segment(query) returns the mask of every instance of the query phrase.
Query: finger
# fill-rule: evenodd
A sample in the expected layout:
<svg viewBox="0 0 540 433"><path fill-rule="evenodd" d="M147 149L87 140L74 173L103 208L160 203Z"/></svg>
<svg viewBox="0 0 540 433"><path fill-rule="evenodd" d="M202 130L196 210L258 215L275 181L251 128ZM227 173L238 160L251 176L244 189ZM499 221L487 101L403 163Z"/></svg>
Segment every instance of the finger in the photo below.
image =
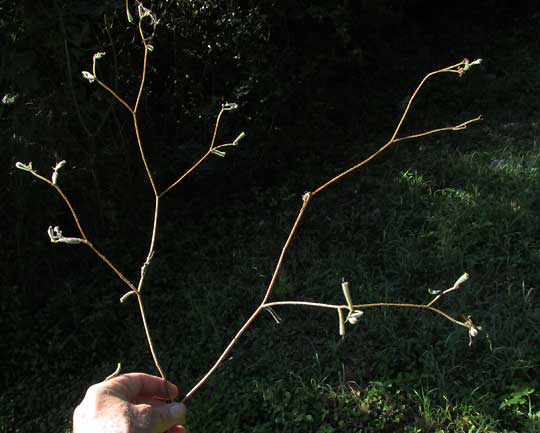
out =
<svg viewBox="0 0 540 433"><path fill-rule="evenodd" d="M137 398L131 403L138 405L139 404L144 404L156 407L169 404L171 403L163 400L164 399L156 398L152 398L144 397L145 396Z"/></svg>
<svg viewBox="0 0 540 433"><path fill-rule="evenodd" d="M176 425L178 426L174 426L168 430L168 433L186 433L186 428L180 425Z"/></svg>
<svg viewBox="0 0 540 433"><path fill-rule="evenodd" d="M143 404L139 405L135 405L135 410L137 410L149 417L149 422L152 427L152 431L167 431L172 428L176 428L185 421L186 408L184 404L180 403L173 403L169 404L152 405L150 406Z"/></svg>
<svg viewBox="0 0 540 433"><path fill-rule="evenodd" d="M133 401L140 397L154 397L166 399L174 399L178 394L178 389L174 384L165 381L161 378L143 373L128 373L110 380L106 383L108 387L120 397L128 401Z"/></svg>

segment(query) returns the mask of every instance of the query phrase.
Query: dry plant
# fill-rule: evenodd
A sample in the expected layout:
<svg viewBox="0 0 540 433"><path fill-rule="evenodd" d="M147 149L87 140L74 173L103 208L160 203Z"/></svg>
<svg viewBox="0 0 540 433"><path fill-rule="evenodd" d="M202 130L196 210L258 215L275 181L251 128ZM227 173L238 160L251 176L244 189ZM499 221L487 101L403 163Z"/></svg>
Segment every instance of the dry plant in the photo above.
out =
<svg viewBox="0 0 540 433"><path fill-rule="evenodd" d="M222 105L216 120L212 137L209 147L199 160L167 186L161 189L157 186L147 160L141 139L138 115L141 99L145 86L149 53L154 49L151 43L158 21L155 15L140 2L136 0L138 20L137 27L143 49L142 71L136 99L131 103L121 96L99 78L96 64L106 53L100 52L93 56L92 72L83 71L82 75L91 83L95 82L119 102L132 116L133 127L140 156L153 192L154 202L153 220L147 254L141 267L137 282L127 277L86 235L75 208L58 183L59 170L67 163L61 160L53 168L51 178L41 175L32 167L32 163L16 163L17 168L26 171L56 190L68 208L79 233L76 237L65 237L59 227L49 227L48 233L52 243L83 244L90 248L125 284L130 289L119 299L123 302L133 296L137 301L146 338L155 366L162 378L166 381L166 375L159 362L145 313L142 290L144 285L146 272L155 254L160 201L165 195L181 182L211 155L225 156L224 148L237 145L246 135L242 132L230 143L215 145L222 115L239 107L234 103L227 103ZM438 308L437 304L443 296L460 288L469 277L467 273L458 278L451 288L438 291L428 291L434 297L424 304L388 302L382 302L365 304L355 303L352 298L347 280L341 283L345 302L341 304L329 304L297 300L277 301L270 300L275 285L288 250L307 209L316 196L344 177L364 166L395 143L447 131L461 131L469 125L480 120L480 116L454 126L442 127L405 136L398 137L403 124L417 95L427 81L436 75L445 74L454 74L460 77L473 66L479 64L481 60L470 61L465 59L456 64L428 73L419 83L412 94L390 138L373 154L310 191L303 193L301 207L284 244L266 291L259 305L241 327L212 366L181 400L185 403L200 389L219 367L245 332L263 311L267 311L279 322L279 318L273 309L277 307L294 305L332 310L337 313L339 334L344 337L347 325L353 325L358 322L366 309L388 307L404 308L430 311L439 315L457 325L468 329L469 345L482 328L475 325L469 316L462 321ZM126 0L126 9L128 20L134 22ZM117 369L109 378L120 373L120 363Z"/></svg>

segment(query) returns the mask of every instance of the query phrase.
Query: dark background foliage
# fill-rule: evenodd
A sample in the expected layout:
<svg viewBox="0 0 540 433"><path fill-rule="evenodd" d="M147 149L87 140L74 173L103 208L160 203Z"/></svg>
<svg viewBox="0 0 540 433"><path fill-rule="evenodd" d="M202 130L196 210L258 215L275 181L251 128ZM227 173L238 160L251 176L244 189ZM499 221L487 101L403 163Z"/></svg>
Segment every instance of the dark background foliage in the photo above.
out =
<svg viewBox="0 0 540 433"><path fill-rule="evenodd" d="M519 101L517 111L505 107L518 92L538 92L538 76L531 59L538 51L539 5L492 0L451 2L370 0L356 1L220 1L150 1L147 5L160 17L141 112L144 145L159 185L166 185L198 159L209 141L221 102L238 102L240 109L224 118L220 138L226 142L245 130L248 138L223 159L215 158L173 192L164 205L159 249L162 259L152 272L157 292L183 286L188 298L190 323L209 323L207 332L192 336L193 358L173 374L182 379L200 375L200 363L208 364L230 328L235 329L248 312L232 287L254 287L249 300L254 306L262 283L257 275L268 275L301 193L366 155L388 136L411 90L425 72L468 58L485 57L481 72L449 91L440 86L429 86L404 129L411 132L489 112L497 122L523 122L538 115L538 105ZM20 386L43 371L42 385L71 382L64 406L49 417L30 419L23 432L35 425L51 426L64 420L88 381L87 366L76 354L95 364L110 363L110 352L98 340L116 342L118 321L138 326L134 311L116 306L118 287L88 251L51 247L44 232L50 224L72 229L74 224L53 192L13 168L16 161L31 162L44 174L61 158L69 162L60 179L90 234L128 274L135 275L145 252L153 200L136 148L129 114L102 90L82 79L81 70L90 70L93 53L106 50L107 55L99 64L100 77L130 101L136 96L142 53L134 27L128 24L123 1L4 1L0 6L0 91L15 101L0 105L3 180L1 216L2 338L3 384L11 390L4 403L6 421L20 408ZM346 271L382 284L386 295L404 296L389 286L400 285L413 291L417 280L448 283L456 274L456 262L492 280L509 269L486 253L482 239L489 238L490 226L479 226L467 239L473 243L447 247L441 234L449 225L432 214L434 196L426 202L414 195L405 229L386 223L397 217L397 199L382 200L381 196L411 197L415 176L404 175L397 185L391 176L415 165L415 149L401 147L376 161L361 184L349 179L337 190L346 198L330 196L307 224L311 224L277 292L286 297L298 289L317 299L317 285ZM412 338L398 354L372 340L372 358L381 368L357 361L362 377L395 377L430 344ZM283 406L273 404L256 372L268 367L247 354L256 384L238 392L260 392L268 406L258 420L271 413L277 418L260 423L284 422ZM467 168L447 169L433 156L433 184L466 186ZM354 227L354 240L378 247L362 256L362 271L345 257L351 235L346 227ZM212 296L198 293L219 282L224 284L222 321L214 322ZM331 259L331 266L307 281L300 275L318 256ZM531 224L537 218L532 211L516 230L525 242L538 238ZM155 322L157 337L175 334L180 318ZM534 279L530 256L521 256L511 271ZM489 219L492 215L459 216L455 229ZM416 262L406 250L407 246L422 256L442 259L439 265ZM159 294L149 300L158 312L170 301L167 294ZM380 333L391 336L401 326L397 317ZM434 354L445 353L438 336L431 336ZM450 139L446 152L471 150ZM52 360L65 350L72 357L54 367ZM245 349L262 344L248 334ZM128 356L130 350L119 346L113 357ZM338 360L351 358L339 348L333 354ZM400 359L390 367L377 356ZM437 255L437 248L452 256L446 262ZM273 336L265 334L260 338L272 347ZM279 385L273 392L277 395L292 387ZM321 330L335 326L321 319ZM145 350L139 335L132 343ZM424 240L410 234L416 230L425 234ZM198 289L185 287L188 281L202 286ZM233 250L237 256L223 256L223 250ZM453 357L467 356L454 347ZM149 370L151 364L142 361L139 368ZM237 366L223 374L240 374ZM477 305L478 298L459 301ZM529 370L516 382L529 380ZM497 90L490 94L481 89L490 86ZM493 250L500 250L498 240L493 239ZM318 229L329 226L330 235ZM252 242L264 248L251 250Z"/></svg>
<svg viewBox="0 0 540 433"><path fill-rule="evenodd" d="M534 6L515 8L502 1L482 1L470 8L464 1L442 6L429 1L393 2L380 1L342 2L281 2L269 1L247 2L168 1L151 4L161 19L144 100L144 140L150 158L158 168L158 179L163 185L192 163L209 140L217 109L222 101L237 101L242 111L224 123L222 137L228 137L240 128L249 132L249 141L229 162L215 161L202 171L225 181L217 183L240 189L247 185L264 187L286 176L306 160L324 164L351 158L350 141L365 154L367 145L355 139L392 124L401 110L401 104L421 72L432 69L467 55L475 58L488 41L512 29L533 16ZM95 86L88 86L79 73L91 67L91 55L97 51L108 51L107 60L100 65L100 73L123 95L133 100L139 75L141 47L136 43L137 34L127 23L122 2L59 1L51 2L7 2L2 11L2 87L6 93L18 95L15 104L2 106L3 141L7 149L2 158L9 168L4 203L13 203L4 219L9 244L16 240L8 273L23 286L30 284L23 257L40 247L32 243L36 233L26 228L26 215L51 215L50 197L18 177L11 176L14 160L32 161L44 171L59 158L68 160L74 169L69 187L82 204L86 223L101 233L109 227L114 233L136 223L119 217L111 222L115 209L136 207L145 215L147 187L133 143L130 120L122 108ZM197 182L205 176L197 176L196 185L178 194L189 194L216 182ZM487 68L497 75L503 68L487 60ZM50 263L38 274L47 275L57 265Z"/></svg>

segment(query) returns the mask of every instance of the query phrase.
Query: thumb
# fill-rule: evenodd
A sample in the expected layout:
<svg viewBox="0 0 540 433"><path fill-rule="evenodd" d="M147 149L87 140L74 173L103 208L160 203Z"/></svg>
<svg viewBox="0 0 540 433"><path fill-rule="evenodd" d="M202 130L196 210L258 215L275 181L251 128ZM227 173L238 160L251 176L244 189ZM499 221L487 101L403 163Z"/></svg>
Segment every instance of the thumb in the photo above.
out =
<svg viewBox="0 0 540 433"><path fill-rule="evenodd" d="M172 403L156 406L154 407L152 413L152 424L154 425L155 431L166 431L172 427L185 422L186 406L182 403Z"/></svg>

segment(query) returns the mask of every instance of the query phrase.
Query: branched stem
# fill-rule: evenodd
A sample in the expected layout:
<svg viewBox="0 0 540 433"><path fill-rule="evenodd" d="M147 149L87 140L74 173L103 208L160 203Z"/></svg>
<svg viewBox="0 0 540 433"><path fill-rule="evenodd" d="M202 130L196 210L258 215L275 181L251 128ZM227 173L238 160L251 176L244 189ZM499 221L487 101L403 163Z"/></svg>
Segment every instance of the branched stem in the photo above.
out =
<svg viewBox="0 0 540 433"><path fill-rule="evenodd" d="M452 127L441 128L396 139L397 136L409 112L413 102L418 93L428 79L435 75L443 73L452 73L462 75L464 66L469 63L465 59L464 61L442 69L428 73L421 81L416 88L411 96L405 109L390 139L375 152L364 160L344 171L315 189L312 193L314 196L335 182L368 163L377 156L389 148L393 144L397 142L420 137L443 131L455 131L464 129L471 123L480 120L480 116Z"/></svg>
<svg viewBox="0 0 540 433"><path fill-rule="evenodd" d="M302 197L302 205L290 230L274 269L272 277L261 301L251 315L240 328L218 358L207 372L185 396L182 401L186 402L199 390L221 365L242 336L249 328L262 311L278 306L302 306L338 310L341 336L345 332L344 321L354 324L359 316L364 313L360 309L391 307L428 310L440 315L457 325L469 328L470 338L478 333L479 328L475 327L470 318L463 323L433 305L444 295L456 289L469 277L466 273L456 281L452 287L444 291L426 304L380 302L367 304L353 304L348 289L346 291L347 305L330 304L302 301L285 301L269 302L288 250L292 242L307 209L313 197L326 188L369 162L396 142L422 137L445 131L457 131L465 129L469 124L479 121L481 117L474 118L454 126L438 128L398 138L399 133L415 98L427 80L436 74L449 73L461 75L480 60L471 63L466 59L454 65L428 73L418 84L408 102L389 140L370 156L332 178L310 192L306 192ZM136 98L132 106L114 90L97 77L95 61L105 53L95 53L93 60L92 75L84 70L83 74L90 82L95 81L131 113L135 135L141 159L154 195L154 207L152 228L147 256L141 268L139 280L136 286L103 254L90 241L83 229L73 205L57 183L58 170L66 161L59 163L54 169L51 180L38 174L30 164L17 163L17 167L29 172L55 189L68 207L81 238L63 237L59 227L49 228L49 234L52 242L85 243L131 290L122 297L122 301L129 295L136 296L148 346L155 366L162 378L166 380L165 372L160 365L152 339L145 311L141 292L144 284L147 269L155 253L160 199L189 175L212 153L222 157L226 153L219 149L229 146L234 146L243 138L244 132L233 142L215 146L222 113L237 108L237 104L224 104L218 114L209 148L204 155L170 185L159 194L144 151L137 115L146 81L148 55L152 47L148 44L154 35L145 36L142 24L144 18L148 16L155 30L157 19L139 2L139 18L138 29L144 49L141 75ZM127 0L126 1L126 12L130 18ZM346 311L350 313L343 319Z"/></svg>
<svg viewBox="0 0 540 433"><path fill-rule="evenodd" d="M208 379L219 367L239 340L244 333L250 326L260 313L264 310L266 301L270 295L274 286L286 253L292 240L309 202L310 198L310 194L306 193L303 198L303 204L299 212L287 239L283 247L277 264L263 300L260 304L240 329L236 334L211 368L185 396L181 402L187 402L194 394Z"/></svg>
<svg viewBox="0 0 540 433"><path fill-rule="evenodd" d="M98 78L96 64L98 59L106 53L96 53L93 57L92 74L84 71L82 75L91 82L95 81L129 111L132 116L133 126L139 151L154 197L154 205L153 220L150 241L147 256L141 268L139 280L136 286L102 253L89 240L85 233L74 208L70 201L56 182L58 166L54 168L52 181L42 176L35 171L30 164L17 163L17 168L28 171L37 178L53 187L63 199L69 210L80 234L81 238L67 238L62 236L58 227L49 229L49 235L52 242L85 243L131 290L121 298L122 303L130 295L136 295L147 341L155 366L162 378L166 381L165 372L161 367L154 346L145 312L141 291L144 284L147 269L155 253L160 198L178 184L191 173L213 152L221 156L225 154L218 149L227 146L235 146L243 136L243 132L234 142L216 146L215 144L222 112L237 108L237 104L224 104L218 115L209 149L204 155L173 183L159 194L145 154L142 142L137 115L145 86L149 52L152 48L149 43L153 36L158 22L154 15L137 0L139 15L138 29L144 50L141 75L136 98L132 106L127 101L108 85ZM154 30L149 36L145 36L143 28L143 21L146 17L150 20ZM125 3L128 20L132 21L127 0ZM83 128L87 129L83 121Z"/></svg>
<svg viewBox="0 0 540 433"><path fill-rule="evenodd" d="M77 213L71 202L58 184L52 182L52 181L41 175L34 170L29 170L32 175L54 188L61 197L68 208L71 214L77 228L80 234L84 244L88 246L99 258L107 264L111 269L131 290L135 290L135 287L123 273L102 253L98 250L88 238L81 224Z"/></svg>
<svg viewBox="0 0 540 433"><path fill-rule="evenodd" d="M122 297L124 301L130 293L136 295L147 341L154 363L162 378L166 380L165 374L159 363L154 346L145 312L141 291L143 287L147 270L155 253L155 249L159 214L159 206L160 198L178 184L198 167L213 151L229 144L215 146L221 116L225 110L225 105L220 111L215 124L212 140L209 149L200 160L194 164L172 184L159 194L144 151L137 115L145 85L147 69L149 48L148 40L154 35L146 38L142 26L143 17L139 16L138 28L144 51L141 75L137 96L133 106L97 77L96 64L97 55L93 60L93 75L96 82L108 92L126 108L132 114L133 126L140 155L143 164L154 195L154 209L150 243L146 259L142 266L138 283L136 287L125 278L111 263L105 256L95 249L91 243L87 243L117 274L132 290ZM76 214L72 212L77 222ZM82 229L79 225L82 234Z"/></svg>
<svg viewBox="0 0 540 433"><path fill-rule="evenodd" d="M98 250L88 238L81 225L77 214L70 201L54 180L52 181L44 177L39 174L29 166L24 169L31 172L34 176L50 185L58 192L68 207L81 236L80 242L88 246L101 260L105 262L122 281L129 287L130 291L136 295L148 345L155 365L161 376L165 381L165 374L158 361L151 336L145 312L142 297L140 293L143 285L146 269L154 255L159 211L159 197L154 179L149 168L143 147L138 124L137 112L144 88L147 68L148 51L149 51L147 40L144 35L142 27L142 17L139 20L139 30L144 48L144 54L141 78L137 96L133 107L115 91L97 77L96 64L96 60L101 57L104 53L94 55L92 68L93 78L98 84L108 92L128 110L132 115L133 124L137 142L141 158L154 194L155 200L153 220L150 244L148 253L145 261L142 267L138 284L136 286L102 253Z"/></svg>
<svg viewBox="0 0 540 433"><path fill-rule="evenodd" d="M212 140L208 151L204 154L202 158L194 164L172 184L159 194L145 154L140 133L137 114L145 84L149 51L148 38L145 37L142 27L142 18L140 17L138 26L139 32L144 49L141 78L137 95L133 108L121 97L113 90L98 79L96 75L95 60L93 67L93 72L97 82L106 90L114 96L121 104L125 106L132 115L134 129L141 159L151 185L154 197L154 211L150 243L146 259L142 266L138 283L136 288L131 284L130 286L132 293L136 295L147 341L155 366L164 380L166 380L165 372L161 367L154 346L145 312L141 293L144 283L147 269L155 253L155 249L159 214L159 208L160 198L166 193L178 184L198 167L214 150L227 145L215 146L215 142L219 127L220 119L226 107L222 106L215 124ZM108 261L104 256L104 260Z"/></svg>
<svg viewBox="0 0 540 433"><path fill-rule="evenodd" d="M429 135L445 131L458 131L466 128L469 124L481 120L480 116L454 126L435 129L420 133L399 138L396 138L409 112L411 106L416 96L427 80L434 75L442 73L454 73L461 76L470 66L467 59L457 64L429 73L423 78L414 91L390 139L375 152L365 159L334 177L311 192L306 192L303 196L303 204L290 231L279 258L267 289L262 301L225 348L217 360L207 372L185 396L182 401L186 402L197 392L219 367L245 332L264 309L282 305L298 305L337 309L341 318L343 309L349 309L349 305L338 305L297 301L267 302L270 297L281 268L285 255L303 217L310 200L317 194L342 178L369 162L396 142ZM467 324L454 319L446 313L432 306L438 298L427 304L379 303L354 305L355 308L394 307L423 309L432 311L446 318L455 324L469 328Z"/></svg>

